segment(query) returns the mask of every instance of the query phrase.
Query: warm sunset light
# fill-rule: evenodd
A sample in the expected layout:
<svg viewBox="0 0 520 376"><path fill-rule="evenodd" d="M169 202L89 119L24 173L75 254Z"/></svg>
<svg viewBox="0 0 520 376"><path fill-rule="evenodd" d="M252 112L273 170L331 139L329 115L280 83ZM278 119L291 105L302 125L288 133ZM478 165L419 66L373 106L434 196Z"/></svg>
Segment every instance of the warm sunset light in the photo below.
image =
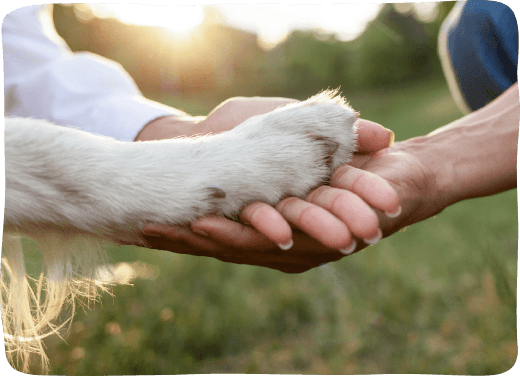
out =
<svg viewBox="0 0 520 376"><path fill-rule="evenodd" d="M219 4L215 6L228 24L238 28L258 33L260 44L266 48L270 48L283 41L292 30L320 30L326 33L333 33L341 40L345 41L354 39L362 33L369 22L375 18L382 5L378 4L359 4L244 4Z"/></svg>
<svg viewBox="0 0 520 376"><path fill-rule="evenodd" d="M100 17L114 17L127 24L164 27L178 36L186 36L205 20L205 7L211 7L213 16L210 21L257 34L259 45L265 49L270 49L283 42L290 33L295 30L317 30L330 34L334 34L340 41L350 41L360 36L368 25L377 15L382 8L383 4L366 3L344 4L264 4L224 3L216 2L210 5L152 5L130 4L76 4L75 7L88 9L91 16ZM438 15L438 3L434 2L424 3L397 3L394 8L400 13L406 14L412 13L422 22L432 22Z"/></svg>
<svg viewBox="0 0 520 376"><path fill-rule="evenodd" d="M100 17L114 17L125 23L137 25L156 26L163 27L177 34L187 34L192 31L195 27L202 23L204 16L203 6L197 5L178 5L174 6L152 5L128 4L116 4L112 5L106 4L88 4L95 16Z"/></svg>
<svg viewBox="0 0 520 376"><path fill-rule="evenodd" d="M274 4L221 4L217 3L210 6L218 13L218 22L258 34L260 46L270 49L284 40L287 35L293 30L313 29L335 34L339 39L345 41L354 39L362 33L369 22L374 19L381 8L381 4L324 4L302 5ZM174 33L187 35L204 20L204 5L150 5L128 4L88 4L89 7L95 17L114 17L128 24L164 27Z"/></svg>

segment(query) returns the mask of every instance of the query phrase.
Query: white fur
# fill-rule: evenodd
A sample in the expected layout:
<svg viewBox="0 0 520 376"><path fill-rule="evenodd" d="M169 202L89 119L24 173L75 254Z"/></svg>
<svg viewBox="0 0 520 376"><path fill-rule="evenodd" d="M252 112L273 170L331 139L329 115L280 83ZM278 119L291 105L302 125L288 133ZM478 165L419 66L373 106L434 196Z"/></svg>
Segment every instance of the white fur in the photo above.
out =
<svg viewBox="0 0 520 376"><path fill-rule="evenodd" d="M243 206L254 201L262 201L274 205L286 196L304 196L327 179L333 169L350 160L356 144L355 129L356 114L336 92L327 91L302 102L286 106L269 113L251 118L230 131L210 136L147 142L122 142L33 119L7 118L5 133L6 187L2 286L9 298L2 308L7 345L14 349L41 351L41 345L24 348L24 338L40 338L44 328L59 312L75 281L86 280L85 287L96 284L95 267L103 255L89 247L78 252L75 239L77 235L124 243L145 245L140 229L148 223L172 224L187 224L199 217L213 213L229 216L238 213ZM40 308L41 314L30 317L29 302L39 308L38 298L29 299L25 279L21 249L13 245L13 237L16 233L38 240L43 254L48 289L59 291L48 293L54 308Z"/></svg>

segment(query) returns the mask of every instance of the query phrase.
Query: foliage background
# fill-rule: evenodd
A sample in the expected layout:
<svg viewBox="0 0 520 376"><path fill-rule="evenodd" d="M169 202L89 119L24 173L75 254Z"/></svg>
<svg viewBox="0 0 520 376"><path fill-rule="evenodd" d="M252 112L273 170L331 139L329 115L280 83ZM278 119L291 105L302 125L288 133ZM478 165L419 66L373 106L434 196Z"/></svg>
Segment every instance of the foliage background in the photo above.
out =
<svg viewBox="0 0 520 376"><path fill-rule="evenodd" d="M512 367L517 357L516 327L517 221L516 189L496 196L457 203L433 218L406 229L357 254L296 276L258 267L228 264L209 258L185 256L131 247L120 247L109 250L114 265L134 271L133 286L118 286L89 312L78 311L70 332L46 340L52 366L51 374L155 374L236 372L241 373L278 373L345 374L396 373L498 374ZM146 96L197 115L205 115L220 102L232 96L285 96L303 99L323 89L339 87L362 116L394 130L398 140L425 134L461 116L449 93L437 55L437 35L442 22L454 3L440 3L438 17L425 24L411 10L398 12L394 6L387 4L361 37L346 43L320 32L294 31L287 40L268 52L259 48L256 36L218 23L216 11L207 7L206 18L188 45L157 28L129 26L112 19L92 18L86 7L58 5L53 9L57 29L74 51L92 51L122 63ZM37 264L39 255L31 242L26 243L27 254Z"/></svg>

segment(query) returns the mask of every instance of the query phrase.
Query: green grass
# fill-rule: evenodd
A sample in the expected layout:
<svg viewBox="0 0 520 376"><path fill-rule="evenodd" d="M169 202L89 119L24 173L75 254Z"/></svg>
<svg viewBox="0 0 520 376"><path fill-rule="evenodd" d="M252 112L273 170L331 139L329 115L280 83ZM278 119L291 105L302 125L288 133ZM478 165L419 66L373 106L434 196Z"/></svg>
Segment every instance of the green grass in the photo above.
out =
<svg viewBox="0 0 520 376"><path fill-rule="evenodd" d="M88 313L78 312L66 343L54 337L47 341L52 367L51 374L155 374L236 372L243 373L279 373L343 374L396 373L499 374L512 367L517 357L516 334L517 206L514 190L491 197L471 200L454 205L433 218L405 229L351 257L298 275L290 275L259 267L229 264L203 257L194 257L131 247L120 247L109 250L114 262L127 262L150 271L133 281L134 286L118 286ZM443 81L430 81L393 91L354 94L348 99L364 118L376 121L395 131L398 140L426 133L460 116ZM186 111L204 115L215 103L171 97L171 103L179 102Z"/></svg>

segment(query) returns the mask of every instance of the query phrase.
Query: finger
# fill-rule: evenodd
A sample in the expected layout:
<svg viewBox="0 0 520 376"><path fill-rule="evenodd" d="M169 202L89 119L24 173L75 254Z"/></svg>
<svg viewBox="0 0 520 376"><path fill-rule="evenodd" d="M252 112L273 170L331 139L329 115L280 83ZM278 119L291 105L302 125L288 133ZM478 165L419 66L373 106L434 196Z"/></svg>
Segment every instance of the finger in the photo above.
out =
<svg viewBox="0 0 520 376"><path fill-rule="evenodd" d="M381 230L379 228L379 219L375 212L357 195L349 191L328 186L322 186L312 192L306 197L306 201L319 206L330 212L345 223L353 235L358 238L363 238L366 242L371 244L380 239Z"/></svg>
<svg viewBox="0 0 520 376"><path fill-rule="evenodd" d="M288 222L314 238L327 247L340 250L348 249L352 239L350 232L344 223L326 210L310 203L294 197L289 197L277 204L276 208Z"/></svg>
<svg viewBox="0 0 520 376"><path fill-rule="evenodd" d="M256 202L245 207L240 214L240 218L242 222L249 223L269 239L278 245L281 249L286 250L293 246L292 235L292 231L290 226L279 212L274 208L266 203Z"/></svg>
<svg viewBox="0 0 520 376"><path fill-rule="evenodd" d="M351 191L360 197L371 206L386 213L389 216L397 216L400 212L399 199L397 194L390 184L384 179L373 173L356 168L346 164L337 168L334 172L331 178L331 186Z"/></svg>
<svg viewBox="0 0 520 376"><path fill-rule="evenodd" d="M377 151L389 147L393 144L396 135L390 130L374 122L368 120L360 119L357 123L357 133L358 153L368 153Z"/></svg>
<svg viewBox="0 0 520 376"><path fill-rule="evenodd" d="M202 235L223 246L228 247L256 249L269 249L274 247L273 242L255 229L238 222L232 221L222 217L208 216L196 220L191 227L192 231Z"/></svg>

